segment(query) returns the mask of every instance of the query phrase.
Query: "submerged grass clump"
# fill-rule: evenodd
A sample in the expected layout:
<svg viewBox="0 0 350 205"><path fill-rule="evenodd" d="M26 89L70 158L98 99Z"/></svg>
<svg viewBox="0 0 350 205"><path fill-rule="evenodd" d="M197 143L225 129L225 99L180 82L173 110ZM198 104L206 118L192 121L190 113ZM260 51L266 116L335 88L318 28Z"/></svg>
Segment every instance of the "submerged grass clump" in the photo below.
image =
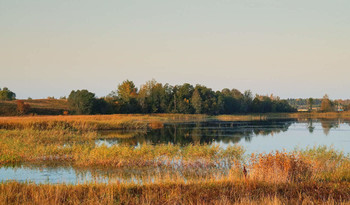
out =
<svg viewBox="0 0 350 205"><path fill-rule="evenodd" d="M155 166L153 167L163 166L175 166L176 163L181 163L181 166L186 167L196 166L209 167L215 166L222 160L227 160L231 161L232 159L241 160L244 150L236 145L225 150L216 146L204 145L190 145L183 147L178 145L168 144L152 145L144 144L137 147L122 145L116 145L109 147L104 145L100 146L96 145L94 140L99 138L96 132L77 132L66 130L47 130L43 131L30 129L25 130L0 130L0 165L5 164L25 162L37 163L56 162L69 162L73 165L78 166L86 166L132 167Z"/></svg>

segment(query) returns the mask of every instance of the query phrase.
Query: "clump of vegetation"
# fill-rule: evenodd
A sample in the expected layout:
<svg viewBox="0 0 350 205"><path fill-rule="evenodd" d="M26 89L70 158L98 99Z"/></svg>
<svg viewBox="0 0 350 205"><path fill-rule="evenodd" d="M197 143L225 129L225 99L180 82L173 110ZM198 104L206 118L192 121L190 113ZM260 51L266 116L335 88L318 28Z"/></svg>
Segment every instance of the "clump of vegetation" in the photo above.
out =
<svg viewBox="0 0 350 205"><path fill-rule="evenodd" d="M343 152L335 150L334 148L325 146L318 146L320 147L315 147L297 151L304 160L308 160L310 164L312 164L315 179L325 181L337 181L335 182L345 181L350 182L350 160L349 156L345 156Z"/></svg>
<svg viewBox="0 0 350 205"><path fill-rule="evenodd" d="M289 153L276 151L275 153L264 154L252 155L250 159L250 163L249 168L250 172L249 177L253 180L272 182L274 183L281 182L287 183L288 182L298 182L303 181L311 177L313 173L312 168L310 163L294 153Z"/></svg>

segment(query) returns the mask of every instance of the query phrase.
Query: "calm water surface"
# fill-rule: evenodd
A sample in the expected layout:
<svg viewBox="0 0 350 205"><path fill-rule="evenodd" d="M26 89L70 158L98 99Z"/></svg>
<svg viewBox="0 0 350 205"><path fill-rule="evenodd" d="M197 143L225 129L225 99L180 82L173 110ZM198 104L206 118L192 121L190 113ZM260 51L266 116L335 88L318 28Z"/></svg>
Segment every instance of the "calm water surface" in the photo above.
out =
<svg viewBox="0 0 350 205"><path fill-rule="evenodd" d="M181 145L194 144L210 144L219 146L224 148L228 146L237 144L243 146L246 150L247 154L253 153L270 152L276 150L285 150L290 151L296 148L303 148L323 145L332 146L337 149L346 153L350 153L350 121L338 120L270 120L268 121L236 122L209 121L211 122L199 122L176 124L165 124L163 128L156 130L152 130L140 132L135 131L131 132L112 131L106 132L100 132L100 139L95 141L96 145L101 146L112 146L118 144L123 144L137 147L143 144L168 144L168 143Z"/></svg>
<svg viewBox="0 0 350 205"><path fill-rule="evenodd" d="M96 146L112 146L118 144L122 144L137 147L146 144L175 144L183 146L190 144L208 144L224 148L228 146L237 144L243 146L248 154L255 152L257 153L274 151L275 150L285 150L290 151L296 148L303 148L324 145L331 146L347 154L350 154L350 121L338 120L306 120L279 120L244 122L222 122L218 121L166 124L163 128L155 130L141 131L119 131L99 132L99 139L95 141ZM165 170L157 169L145 170L80 170L70 167L43 167L23 166L13 168L0 167L0 181L13 180L24 182L25 181L32 181L36 183L67 183L74 184L90 182L107 183L114 182L132 183L143 184L145 180L149 183L162 176L181 177L183 178L204 177L208 174L227 174L227 168L223 167L212 170L201 171L201 174L195 173L183 173L181 169Z"/></svg>

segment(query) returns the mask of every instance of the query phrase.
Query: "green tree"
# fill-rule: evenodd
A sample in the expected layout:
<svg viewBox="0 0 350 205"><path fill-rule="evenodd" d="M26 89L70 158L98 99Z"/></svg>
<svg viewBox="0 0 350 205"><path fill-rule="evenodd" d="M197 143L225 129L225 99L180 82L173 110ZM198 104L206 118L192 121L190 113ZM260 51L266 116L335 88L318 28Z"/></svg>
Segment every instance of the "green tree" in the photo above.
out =
<svg viewBox="0 0 350 205"><path fill-rule="evenodd" d="M202 99L201 97L198 89L195 89L192 95L191 102L192 105L195 110L196 115L197 114L201 114L202 112Z"/></svg>
<svg viewBox="0 0 350 205"><path fill-rule="evenodd" d="M223 114L230 114L237 113L241 111L241 106L243 98L243 96L241 92L236 89L228 90L230 89L226 88L222 90L221 93L223 97L223 110L224 108Z"/></svg>
<svg viewBox="0 0 350 205"><path fill-rule="evenodd" d="M243 98L241 106L241 112L246 113L250 112L251 111L251 107L253 99L253 95L251 91L250 90L246 90L243 95Z"/></svg>
<svg viewBox="0 0 350 205"><path fill-rule="evenodd" d="M308 101L308 108L311 113L313 107L314 101L314 99L313 98L309 98Z"/></svg>
<svg viewBox="0 0 350 205"><path fill-rule="evenodd" d="M0 100L4 100L8 101L11 100L15 100L16 98L16 94L8 89L9 88L5 87L1 90L1 87L0 90Z"/></svg>
<svg viewBox="0 0 350 205"><path fill-rule="evenodd" d="M158 83L154 80L149 81L145 83L147 84L142 85L138 95L139 104L140 104L143 113L163 113L167 111L168 109L168 105L170 102L171 95L173 95L169 91L167 87L168 85L164 86L160 83Z"/></svg>
<svg viewBox="0 0 350 205"><path fill-rule="evenodd" d="M174 88L175 98L174 105L175 103L174 109L175 107L175 112L187 114L193 113L193 109L190 103L190 100L192 96L194 90L193 86L187 83L184 84L179 86L175 86Z"/></svg>
<svg viewBox="0 0 350 205"><path fill-rule="evenodd" d="M72 90L68 98L68 102L71 109L76 114L93 114L94 112L94 108L96 101L95 94L90 92L87 90L78 90L76 91Z"/></svg>
<svg viewBox="0 0 350 205"><path fill-rule="evenodd" d="M140 111L139 106L139 102L138 104L137 98L138 92L137 94L137 89L133 81L126 80L119 84L117 90L118 91L114 91L108 95L109 98L113 98L118 111L118 112L123 113L136 113Z"/></svg>

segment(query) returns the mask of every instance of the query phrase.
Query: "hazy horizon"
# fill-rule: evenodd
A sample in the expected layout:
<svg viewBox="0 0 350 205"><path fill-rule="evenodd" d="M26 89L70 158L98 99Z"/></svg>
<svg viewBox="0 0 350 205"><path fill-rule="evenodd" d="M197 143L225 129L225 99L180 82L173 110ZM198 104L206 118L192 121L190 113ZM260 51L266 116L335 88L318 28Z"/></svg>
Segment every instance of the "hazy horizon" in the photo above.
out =
<svg viewBox="0 0 350 205"><path fill-rule="evenodd" d="M232 0L196 0L162 1L158 0L140 1L129 0L107 1L51 1L46 0L30 1L0 0L0 87L6 87L15 92L18 98L39 98L68 96L71 90L87 89L99 96L104 96L116 89L118 84L127 79L132 80L138 86L152 79L173 85L187 83L204 85L215 90L226 88L235 88L241 91L248 90L261 95L273 94L282 98L322 98L325 93L332 99L349 99L350 49L350 26L350 1L342 0L310 0L306 1L248 0L244 1Z"/></svg>

